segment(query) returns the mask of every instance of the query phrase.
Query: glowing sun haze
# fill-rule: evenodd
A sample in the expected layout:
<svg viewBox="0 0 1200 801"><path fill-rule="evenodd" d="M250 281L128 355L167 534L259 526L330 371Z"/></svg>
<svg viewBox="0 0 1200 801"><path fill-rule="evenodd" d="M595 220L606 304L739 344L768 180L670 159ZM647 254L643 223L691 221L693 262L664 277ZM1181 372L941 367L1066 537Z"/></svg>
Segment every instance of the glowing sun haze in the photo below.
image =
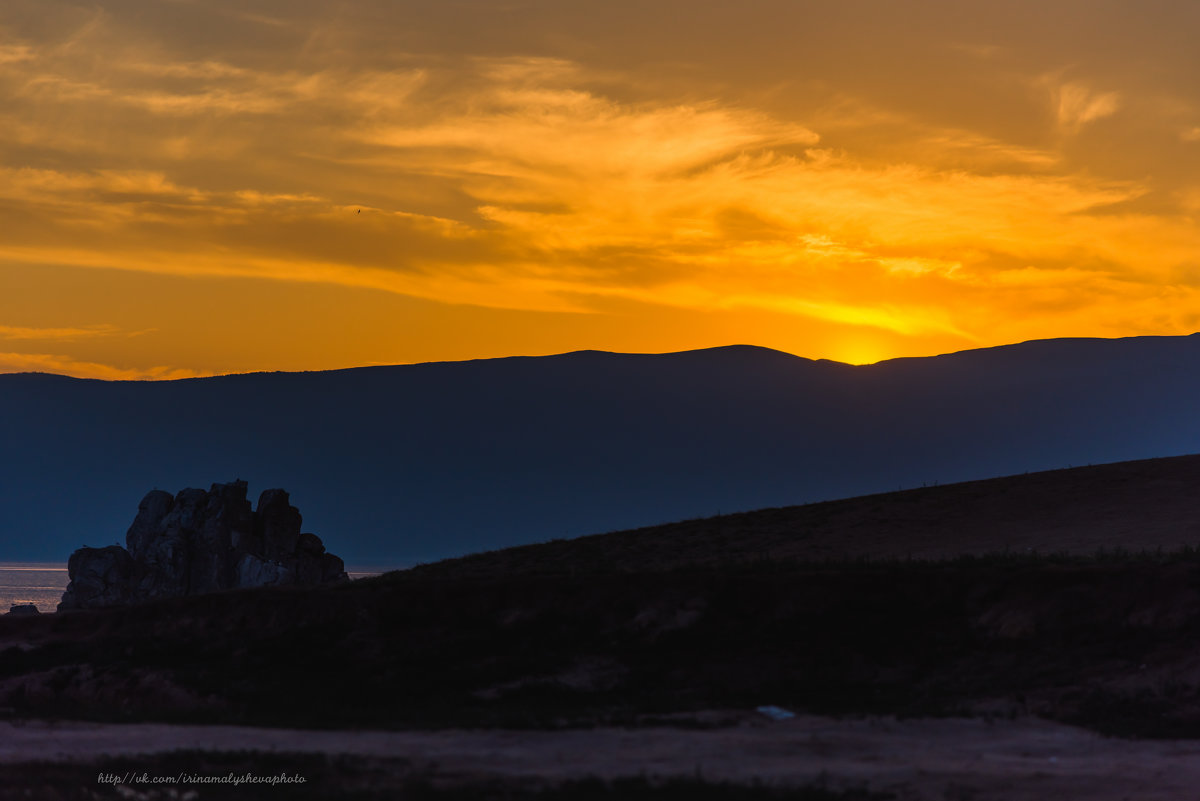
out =
<svg viewBox="0 0 1200 801"><path fill-rule="evenodd" d="M38 370L101 378L156 378L269 369L292 370L597 349L656 352L745 342L853 363L1046 337L1192 333L1200 326L1200 7L1195 2L798 2L778 0L646 2L311 0L6 0L0 8L0 371Z"/></svg>

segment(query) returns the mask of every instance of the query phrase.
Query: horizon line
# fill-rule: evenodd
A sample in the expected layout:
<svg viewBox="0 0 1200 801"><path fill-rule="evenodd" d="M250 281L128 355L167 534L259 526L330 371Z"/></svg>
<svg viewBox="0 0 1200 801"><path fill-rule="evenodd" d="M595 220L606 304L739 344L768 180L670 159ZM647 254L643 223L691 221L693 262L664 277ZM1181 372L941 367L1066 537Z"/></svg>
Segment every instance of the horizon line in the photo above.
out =
<svg viewBox="0 0 1200 801"><path fill-rule="evenodd" d="M915 356L897 356L870 362L854 363L825 358L813 358L767 346L747 343L737 343L688 349L650 352L638 351L614 351L590 348L539 354L516 354L459 359L447 359L407 362L376 362L340 367L297 370L276 370L266 369L224 373L218 372L171 378L153 378L111 379L79 376L64 372L32 371L0 371L0 376L39 376L108 383L168 383L240 376L269 375L297 375L395 367L413 367L429 365L457 364L518 359L548 359L585 354L596 354L616 356L667 356L736 349L752 349L772 352L813 363L826 363L855 367L867 367L891 362L919 359L929 359L971 352L991 350L1045 342L1090 341L1109 341L1143 339L1182 339L1200 335L1198 331L1188 334L1144 334L1108 337L1090 336L1073 336L1037 338L1008 343Z"/></svg>

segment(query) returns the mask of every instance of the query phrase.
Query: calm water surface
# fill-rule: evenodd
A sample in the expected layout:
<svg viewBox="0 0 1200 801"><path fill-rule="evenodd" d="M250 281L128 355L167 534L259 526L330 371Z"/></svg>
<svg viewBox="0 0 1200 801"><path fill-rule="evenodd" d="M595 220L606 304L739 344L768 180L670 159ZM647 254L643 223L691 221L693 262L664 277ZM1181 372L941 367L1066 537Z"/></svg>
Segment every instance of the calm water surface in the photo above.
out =
<svg viewBox="0 0 1200 801"><path fill-rule="evenodd" d="M43 612L50 612L54 611L68 582L67 568L65 564L47 563L0 563L0 614L7 612L11 605L33 603Z"/></svg>
<svg viewBox="0 0 1200 801"><path fill-rule="evenodd" d="M60 563L0 563L0 614L6 613L12 605L33 603L42 612L54 612L68 583L67 566ZM350 568L347 572L352 580L376 575L384 571L377 569Z"/></svg>

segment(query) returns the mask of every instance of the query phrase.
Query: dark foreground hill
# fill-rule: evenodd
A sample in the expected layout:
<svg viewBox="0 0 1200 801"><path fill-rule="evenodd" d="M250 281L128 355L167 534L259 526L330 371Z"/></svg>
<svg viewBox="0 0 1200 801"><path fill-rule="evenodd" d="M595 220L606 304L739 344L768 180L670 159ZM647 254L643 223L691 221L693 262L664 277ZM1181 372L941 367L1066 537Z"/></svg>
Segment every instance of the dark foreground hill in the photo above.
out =
<svg viewBox="0 0 1200 801"><path fill-rule="evenodd" d="M1002 715L1036 714L1120 735L1200 737L1200 563L1193 555L1159 560L1068 562L1022 558L866 565L762 565L738 569L471 579L424 579L398 574L337 589L237 591L110 610L0 620L0 707L8 717L219 722L278 726L414 728L535 727L735 721L764 703L815 714Z"/></svg>
<svg viewBox="0 0 1200 801"><path fill-rule="evenodd" d="M927 561L898 559L812 561L801 541L788 553L788 535L767 525L758 539L747 523L731 559L717 560L731 542L722 531L651 531L541 546L552 557L488 572L466 560L395 573L334 588L241 590L114 609L0 620L0 707L10 716L137 720L183 720L309 727L551 727L675 722L679 725L723 725L766 703L822 715L1039 715L1115 734L1160 737L1200 737L1200 561L1197 550L1054 557L1015 552ZM854 539L856 522L898 505L944 508L973 551L990 537L1019 536L1027 523L1041 523L1044 552L1082 548L1082 540L1055 541L1056 498L1083 497L1098 505L1120 477L1149 506L1195 497L1195 457L1070 471L826 505L826 540ZM1115 501L1109 512L1110 530L1136 529L1139 506ZM1039 512L1012 499L1046 498ZM878 520L860 545L886 534ZM975 541L968 509L980 512Z"/></svg>
<svg viewBox="0 0 1200 801"><path fill-rule="evenodd" d="M128 509L150 487L199 487L240 478L258 486L286 486L306 516L305 525L350 563L403 564L530 542L715 514L1076 465L1200 452L1200 336L1050 340L920 359L900 359L862 367L805 359L761 348L733 347L656 356L585 352L564 355L289 374L255 374L166 382L102 382L43 375L0 375L0 558L61 560L80 545L102 546L121 540L130 521Z"/></svg>
<svg viewBox="0 0 1200 801"><path fill-rule="evenodd" d="M970 555L1062 555L1091 556L1102 553L1173 551L1200 547L1200 454L1072 468L712 517L487 552L416 567L413 574L462 578L537 573L589 573L599 569L625 571L669 570L692 566L719 567L769 562L941 560Z"/></svg>

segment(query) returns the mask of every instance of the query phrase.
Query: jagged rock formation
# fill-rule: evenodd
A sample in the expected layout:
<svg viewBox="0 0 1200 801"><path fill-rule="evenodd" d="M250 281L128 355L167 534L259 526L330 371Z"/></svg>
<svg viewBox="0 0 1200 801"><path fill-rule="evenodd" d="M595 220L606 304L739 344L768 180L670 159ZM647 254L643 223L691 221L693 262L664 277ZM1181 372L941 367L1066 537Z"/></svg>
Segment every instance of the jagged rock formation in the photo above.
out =
<svg viewBox="0 0 1200 801"><path fill-rule="evenodd" d="M185 489L174 496L157 489L146 495L126 536L126 547L80 548L72 554L67 565L70 582L58 607L59 611L124 605L152 599L191 595L236 588L276 585L310 585L347 580L342 559L327 552L318 536L301 532L302 518L297 508L290 505L288 493L281 489L265 490L253 511L247 497L247 482L241 481L212 485L211 490Z"/></svg>

